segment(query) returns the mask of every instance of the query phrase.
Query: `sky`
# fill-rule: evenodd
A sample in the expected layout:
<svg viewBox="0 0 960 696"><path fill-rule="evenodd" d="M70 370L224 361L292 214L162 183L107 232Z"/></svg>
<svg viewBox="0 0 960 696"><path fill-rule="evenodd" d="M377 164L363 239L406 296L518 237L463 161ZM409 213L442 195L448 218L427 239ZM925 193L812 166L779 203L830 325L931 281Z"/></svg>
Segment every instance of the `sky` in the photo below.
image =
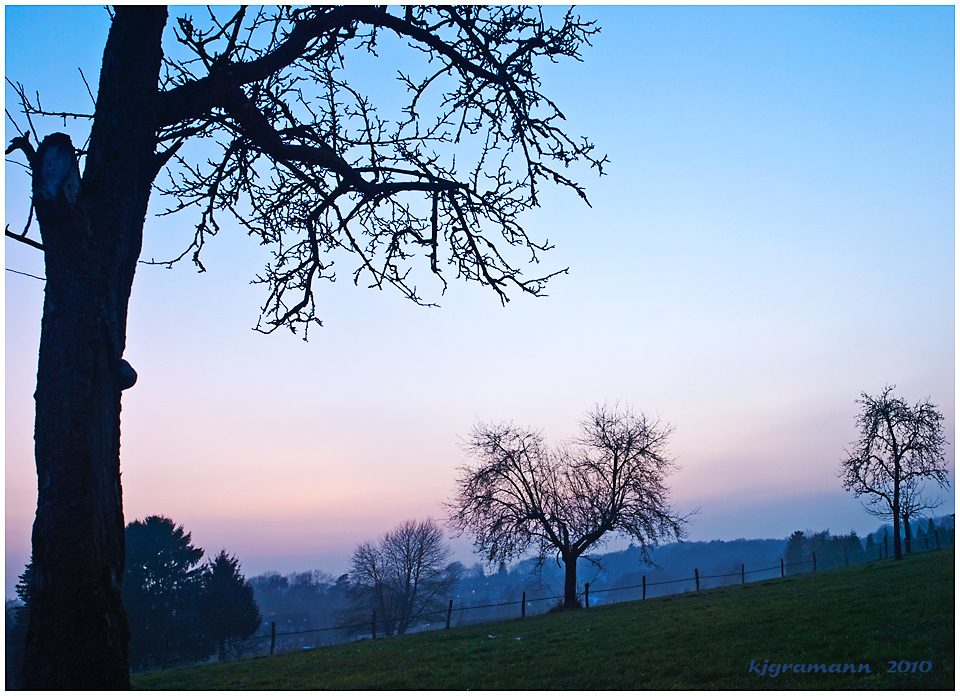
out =
<svg viewBox="0 0 960 696"><path fill-rule="evenodd" d="M435 284L422 288L441 308L421 308L391 292L354 287L347 272L317 293L323 326L302 337L254 332L264 288L249 283L268 261L264 251L237 229L226 227L205 250L205 274L186 261L170 270L141 264L132 289L125 356L140 374L137 385L123 394L121 464L126 520L160 514L176 520L211 557L222 548L237 556L247 577L271 570L347 572L352 549L410 518L441 517L459 466L469 461L461 446L476 422L505 421L540 429L551 443L573 436L581 416L596 403L621 401L675 426L669 449L682 469L668 479L673 506L681 512L695 511L688 539L787 538L794 530L871 533L880 525L840 484L837 468L856 432L857 398L891 384L910 403L929 398L945 416L950 482L954 484L955 398L955 60L954 7L676 7L584 6L578 11L602 27L582 60L542 69L543 91L558 103L573 135L585 135L611 158L604 177L575 168L592 206L569 192L546 189L542 207L523 218L528 233L556 245L528 275L571 268L550 282L547 298L516 297L504 308L492 292L455 282L442 297ZM5 274L5 585L8 598L27 559L36 498L31 429L44 282L7 270ZM94 89L109 22L100 7L5 7L5 76L39 93L46 108L87 111L91 103L78 67ZM191 218L147 218L142 259L175 256L193 236ZM29 206L29 179L9 160L5 168L5 225L22 230ZM43 277L42 253L7 238L5 268ZM79 145L86 137L84 121L43 123L41 134L66 129ZM459 560L472 565L469 540L451 541ZM952 486L937 514L955 512ZM17 105L7 85L6 108L15 115ZM7 119L5 141L17 134ZM360 70L384 70L367 61Z"/></svg>

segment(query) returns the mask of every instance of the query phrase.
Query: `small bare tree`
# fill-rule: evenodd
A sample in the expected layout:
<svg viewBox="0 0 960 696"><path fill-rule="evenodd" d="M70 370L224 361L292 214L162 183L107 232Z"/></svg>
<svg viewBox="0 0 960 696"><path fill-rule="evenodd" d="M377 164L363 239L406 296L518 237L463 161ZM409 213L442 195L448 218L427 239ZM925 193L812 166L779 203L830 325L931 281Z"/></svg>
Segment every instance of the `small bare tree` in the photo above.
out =
<svg viewBox="0 0 960 696"><path fill-rule="evenodd" d="M596 406L581 423L581 435L560 448L549 449L539 433L508 424L477 424L466 447L477 463L461 467L455 499L448 506L452 527L474 536L475 546L491 563L506 562L533 548L540 562L553 553L565 568L563 607L572 608L580 605L577 596L577 561L590 548L604 541L604 535L618 533L640 541L641 559L649 563L649 548L667 537L683 538L686 519L670 509L665 477L678 466L667 456L666 445L673 428L629 409Z"/></svg>
<svg viewBox="0 0 960 696"><path fill-rule="evenodd" d="M377 624L385 635L403 634L427 615L442 609L446 599L458 581L458 564L448 564L450 551L444 540L443 531L435 521L429 518L423 521L408 520L384 536L376 543L362 543L355 551L352 558L351 581L351 606L349 614L355 620L375 614Z"/></svg>
<svg viewBox="0 0 960 696"><path fill-rule="evenodd" d="M922 512L926 510L933 511L943 503L943 498L939 495L929 496L924 488L925 479L917 478L912 478L905 482L901 489L901 501L900 512L903 528L904 552L910 554L913 536L909 521L915 519Z"/></svg>
<svg viewBox="0 0 960 696"><path fill-rule="evenodd" d="M862 407L857 419L860 435L847 452L847 457L841 464L839 472L845 490L866 498L863 504L868 513L881 518L892 519L895 559L902 559L900 521L908 522L910 516L926 506L918 495L919 485L925 480L934 480L942 489L949 486L944 454L945 442L942 426L943 417L928 399L911 406L903 399L893 396L894 386L887 385L878 398L863 393L858 402Z"/></svg>

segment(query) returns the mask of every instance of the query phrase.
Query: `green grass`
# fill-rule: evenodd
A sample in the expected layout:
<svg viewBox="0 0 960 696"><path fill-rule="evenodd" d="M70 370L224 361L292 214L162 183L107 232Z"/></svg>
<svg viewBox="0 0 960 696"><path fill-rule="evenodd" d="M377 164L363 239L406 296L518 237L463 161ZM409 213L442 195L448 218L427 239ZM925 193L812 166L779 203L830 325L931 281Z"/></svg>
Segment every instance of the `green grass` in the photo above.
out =
<svg viewBox="0 0 960 696"><path fill-rule="evenodd" d="M856 567L576 611L328 647L305 652L137 675L132 682L137 689L336 689L340 690L407 689L557 690L572 689L954 689L954 550L915 556L900 562L878 561ZM870 674L781 673L775 678L748 671L752 663L869 664ZM887 673L890 661L929 661L933 667L926 673Z"/></svg>

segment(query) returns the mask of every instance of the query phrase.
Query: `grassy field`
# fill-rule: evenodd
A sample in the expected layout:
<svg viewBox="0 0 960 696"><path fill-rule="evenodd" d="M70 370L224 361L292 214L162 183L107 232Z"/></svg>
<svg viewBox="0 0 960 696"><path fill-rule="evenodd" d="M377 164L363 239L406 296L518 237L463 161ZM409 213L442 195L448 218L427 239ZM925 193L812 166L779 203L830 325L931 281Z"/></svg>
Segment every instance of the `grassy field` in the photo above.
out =
<svg viewBox="0 0 960 696"><path fill-rule="evenodd" d="M898 563L889 559L849 568L583 610L334 646L298 653L136 675L135 689L336 689L341 690L406 689L543 690L582 689L954 689L954 550L915 555ZM810 665L869 666L869 673L809 673ZM790 671L771 667L789 663ZM804 673L794 673L794 665L802 665Z"/></svg>

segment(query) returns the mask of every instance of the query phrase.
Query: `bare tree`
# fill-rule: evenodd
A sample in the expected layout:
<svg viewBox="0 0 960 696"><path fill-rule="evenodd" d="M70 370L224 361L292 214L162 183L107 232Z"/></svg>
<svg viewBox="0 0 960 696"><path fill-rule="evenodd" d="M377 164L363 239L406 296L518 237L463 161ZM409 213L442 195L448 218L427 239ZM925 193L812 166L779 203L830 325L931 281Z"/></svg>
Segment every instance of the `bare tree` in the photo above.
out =
<svg viewBox="0 0 960 696"><path fill-rule="evenodd" d="M921 482L931 479L944 489L949 486L944 454L946 442L942 428L943 417L928 399L911 406L903 399L893 396L893 386L888 385L877 398L863 393L858 401L862 407L856 421L861 434L847 452L847 457L841 464L839 472L844 489L865 497L864 508L876 517L892 519L895 559L902 559L900 524L921 508L913 509L922 502L917 495Z"/></svg>
<svg viewBox="0 0 960 696"><path fill-rule="evenodd" d="M202 269L200 252L227 215L273 250L273 261L258 279L267 286L260 330L320 324L313 299L318 279L332 279L334 257L354 259L353 282L394 287L415 302L423 303L415 279L432 274L445 289L446 273L490 287L503 302L511 289L540 296L553 272L525 279L516 252L533 261L550 245L530 238L519 224L520 214L538 204L538 188L546 180L585 195L566 168L578 161L603 169L589 142L566 135L559 108L541 92L534 64L578 55L597 28L568 11L553 26L531 7L400 7L352 5L343 7L209 9L202 20L183 15L167 35L174 42L161 46L168 13L163 6L119 6L113 10L87 147L79 154L67 134L53 132L35 146L36 121L49 114L16 82L27 124L6 151L22 155L33 182L33 207L41 241L28 237L32 214L22 233L7 234L44 252L46 280L36 396L35 438L39 493L33 536L34 577L25 663L27 688L107 689L129 687L128 631L120 596L124 559L124 529L119 464L121 390L132 386L137 374L123 359L128 302L140 252L147 205L154 186L173 196L169 212L195 211L195 237L185 253ZM409 98L397 117L384 116L348 69L361 55L373 60L389 41L421 63L398 77Z"/></svg>
<svg viewBox="0 0 960 696"><path fill-rule="evenodd" d="M565 568L563 607L577 607L577 560L609 534L621 534L640 541L641 560L649 562L649 547L666 538L682 539L687 519L670 509L665 477L678 467L665 452L672 427L625 407L596 406L581 423L581 436L554 450L545 445L541 434L509 424L477 424L466 447L477 463L461 467L454 500L448 504L451 526L473 536L477 550L492 564L514 559L532 547L540 562L553 553Z"/></svg>
<svg viewBox="0 0 960 696"><path fill-rule="evenodd" d="M430 613L441 610L458 580L458 564L448 564L450 550L444 542L443 530L430 518L424 521L408 520L384 536L376 543L362 543L353 554L350 576L352 604L350 614L353 620L361 620L374 614L381 631L386 635L403 634Z"/></svg>
<svg viewBox="0 0 960 696"><path fill-rule="evenodd" d="M903 525L904 552L910 554L913 536L910 524L910 519L915 519L922 512L926 510L932 511L942 505L944 499L940 496L929 497L923 487L925 480L920 478L911 478L903 484L900 492L901 502L901 518Z"/></svg>

